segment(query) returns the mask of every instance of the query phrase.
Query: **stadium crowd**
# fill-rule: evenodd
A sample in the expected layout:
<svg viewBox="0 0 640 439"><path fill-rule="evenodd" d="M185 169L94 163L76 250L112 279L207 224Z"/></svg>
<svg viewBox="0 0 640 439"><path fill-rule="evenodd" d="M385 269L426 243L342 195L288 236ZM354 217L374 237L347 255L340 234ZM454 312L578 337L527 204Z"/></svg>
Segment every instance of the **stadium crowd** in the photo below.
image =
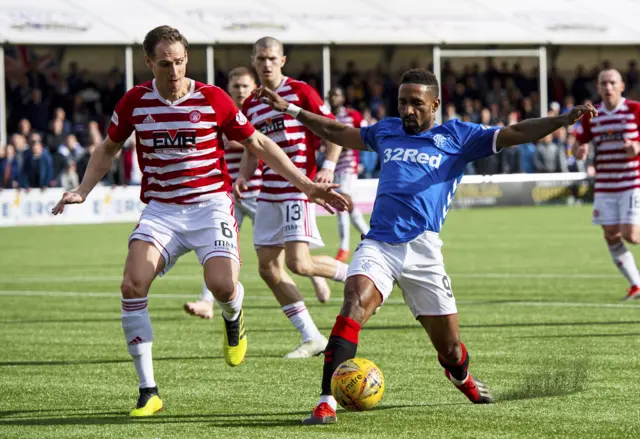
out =
<svg viewBox="0 0 640 439"><path fill-rule="evenodd" d="M0 147L0 188L14 188L75 187L82 178L93 150L102 140L115 105L125 92L124 77L117 69L111 70L104 84L96 84L87 70L81 70L77 63L71 62L67 74L52 85L43 74L33 70L17 79L7 79L7 95L9 143ZM490 58L482 68L479 64L466 65L461 71L455 71L449 62L444 62L441 87L443 106L442 114L445 121L453 118L490 125L507 125L539 115L540 100L537 69L525 73L518 63L503 62L499 66ZM535 144L526 144L474 163L467 168L467 174L477 174L591 171L589 160L580 163L571 157L569 145L575 140L572 134L563 128ZM348 105L360 111L370 125L387 115L396 115L397 82L381 68L363 72L351 61L343 72L334 72L332 82L343 86ZM548 78L549 114L561 114L577 103L597 102L596 75L601 68L610 67L607 61L589 70L579 65L570 81L551 68ZM135 146L132 140L125 145L103 183L109 185L139 184L141 174L134 159ZM626 95L633 99L640 98L640 81L636 61L630 61L625 72ZM376 153L360 152L360 178L372 178L378 175L380 164ZM295 77L307 82L320 91L321 85L320 73L308 63ZM217 71L216 84L226 88L224 72Z"/></svg>

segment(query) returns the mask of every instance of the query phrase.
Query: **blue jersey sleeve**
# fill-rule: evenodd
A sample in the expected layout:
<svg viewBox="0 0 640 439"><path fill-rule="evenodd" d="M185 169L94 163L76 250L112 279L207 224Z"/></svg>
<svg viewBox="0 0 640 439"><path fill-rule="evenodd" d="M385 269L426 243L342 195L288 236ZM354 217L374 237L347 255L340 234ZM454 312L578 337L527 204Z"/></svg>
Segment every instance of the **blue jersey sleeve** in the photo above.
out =
<svg viewBox="0 0 640 439"><path fill-rule="evenodd" d="M457 122L455 125L456 134L463 154L466 159L471 162L491 155L497 153L496 144L497 137L500 127L491 127L478 124L463 122Z"/></svg>
<svg viewBox="0 0 640 439"><path fill-rule="evenodd" d="M380 121L374 124L369 126L363 127L360 130L360 134L363 142L369 150L379 153L379 148L377 140L377 129L380 123Z"/></svg>

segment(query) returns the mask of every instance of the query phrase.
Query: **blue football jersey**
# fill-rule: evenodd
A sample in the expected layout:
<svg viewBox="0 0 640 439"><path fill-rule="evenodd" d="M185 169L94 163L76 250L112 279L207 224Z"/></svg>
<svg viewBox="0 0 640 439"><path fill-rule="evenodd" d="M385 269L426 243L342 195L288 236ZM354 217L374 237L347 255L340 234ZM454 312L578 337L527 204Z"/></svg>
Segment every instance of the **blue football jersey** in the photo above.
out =
<svg viewBox="0 0 640 439"><path fill-rule="evenodd" d="M407 242L427 231L440 232L455 193L468 163L495 153L495 144L499 128L463 122L453 119L415 136L405 133L401 118L385 118L377 123L361 129L361 136L366 146L380 155L381 169L376 197L370 222L371 228L366 238L393 244Z"/></svg>

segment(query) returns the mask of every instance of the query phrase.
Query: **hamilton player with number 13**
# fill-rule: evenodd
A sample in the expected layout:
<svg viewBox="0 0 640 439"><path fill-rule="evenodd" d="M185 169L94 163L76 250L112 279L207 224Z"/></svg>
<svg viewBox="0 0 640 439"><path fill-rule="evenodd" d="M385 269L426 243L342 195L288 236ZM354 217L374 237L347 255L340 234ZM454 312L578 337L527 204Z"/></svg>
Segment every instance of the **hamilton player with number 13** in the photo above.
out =
<svg viewBox="0 0 640 439"><path fill-rule="evenodd" d="M287 102L265 87L255 93L276 110L286 112L324 139L350 148L375 151L381 156L382 167L376 198L370 222L371 229L356 249L348 272L342 308L333 327L325 354L320 401L303 424L320 424L336 422L336 403L330 388L332 374L342 362L355 357L360 329L390 294L395 283L399 286L406 302L416 319L422 324L431 340L447 378L473 403L492 403L493 399L487 386L468 372L470 357L460 338L457 310L449 278L445 271L439 235L467 163L496 153L506 147L535 141L563 126L573 124L584 115L596 116L593 106L577 106L569 113L561 116L528 120L503 128L461 122L455 119L440 125L435 123L435 114L440 104L438 82L434 74L422 69L412 69L402 75L398 99L399 118L386 118L371 126L359 129L315 115Z"/></svg>

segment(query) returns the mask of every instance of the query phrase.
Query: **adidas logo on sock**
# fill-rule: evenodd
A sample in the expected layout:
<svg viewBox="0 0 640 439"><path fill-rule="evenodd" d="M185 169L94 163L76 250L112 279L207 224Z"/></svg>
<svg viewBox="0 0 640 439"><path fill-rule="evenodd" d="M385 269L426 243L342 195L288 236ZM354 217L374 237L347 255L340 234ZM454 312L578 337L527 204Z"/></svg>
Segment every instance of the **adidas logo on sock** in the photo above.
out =
<svg viewBox="0 0 640 439"><path fill-rule="evenodd" d="M155 123L155 122L154 118L150 115L147 115L145 119L144 118L143 123Z"/></svg>
<svg viewBox="0 0 640 439"><path fill-rule="evenodd" d="M139 344L144 342L146 341L139 336L136 336L135 338L128 342L128 345L134 345Z"/></svg>

